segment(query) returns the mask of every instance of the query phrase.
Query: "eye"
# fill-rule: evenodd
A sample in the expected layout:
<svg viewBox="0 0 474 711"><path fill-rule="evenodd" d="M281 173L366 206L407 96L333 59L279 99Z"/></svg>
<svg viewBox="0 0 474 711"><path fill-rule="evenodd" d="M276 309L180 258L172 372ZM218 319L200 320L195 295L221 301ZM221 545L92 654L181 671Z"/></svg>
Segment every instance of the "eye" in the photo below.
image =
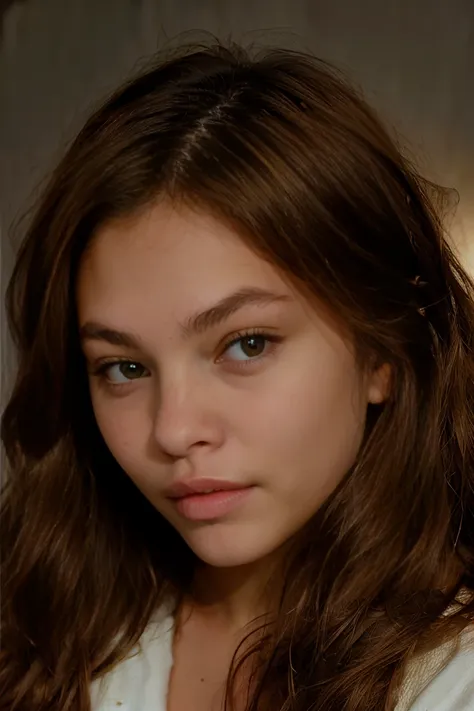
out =
<svg viewBox="0 0 474 711"><path fill-rule="evenodd" d="M226 353L236 360L246 360L261 356L265 351L267 344L267 339L261 335L248 335L240 338L229 345L226 350Z"/></svg>
<svg viewBox="0 0 474 711"><path fill-rule="evenodd" d="M271 336L262 332L252 332L240 334L232 339L228 344L224 350L221 360L226 360L237 361L243 365L252 361L258 360L269 355L271 350L270 346L274 345L282 339L274 335Z"/></svg>
<svg viewBox="0 0 474 711"><path fill-rule="evenodd" d="M115 385L122 384L148 376L148 371L144 366L137 362L125 360L121 361L116 361L112 363L103 363L96 374L103 376L111 383Z"/></svg>

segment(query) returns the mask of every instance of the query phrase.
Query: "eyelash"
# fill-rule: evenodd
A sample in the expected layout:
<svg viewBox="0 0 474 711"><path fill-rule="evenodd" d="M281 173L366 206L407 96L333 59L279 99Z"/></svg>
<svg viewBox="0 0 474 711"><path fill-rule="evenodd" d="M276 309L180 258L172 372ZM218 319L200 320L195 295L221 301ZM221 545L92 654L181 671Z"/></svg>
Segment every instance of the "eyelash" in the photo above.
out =
<svg viewBox="0 0 474 711"><path fill-rule="evenodd" d="M248 338L255 337L259 337L264 339L266 343L274 346L282 342L283 338L274 334L269 333L260 329L251 329L244 331L235 333L223 343L221 354L218 358L216 362L223 362L223 356L231 347ZM125 358L102 361L93 371L92 375L101 378L109 387L118 388L129 385L132 381L124 383L114 383L107 378L107 373L112 367L126 363L139 364L139 362L132 359ZM240 369L249 367L256 362L273 355L275 349L269 349L270 352L241 361L233 361L233 365Z"/></svg>

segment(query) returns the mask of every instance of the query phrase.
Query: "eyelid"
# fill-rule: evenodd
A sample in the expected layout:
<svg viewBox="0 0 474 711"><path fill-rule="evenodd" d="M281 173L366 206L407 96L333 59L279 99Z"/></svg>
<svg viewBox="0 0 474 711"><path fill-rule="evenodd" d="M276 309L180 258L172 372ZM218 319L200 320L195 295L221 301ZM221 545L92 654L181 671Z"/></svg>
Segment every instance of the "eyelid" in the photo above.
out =
<svg viewBox="0 0 474 711"><path fill-rule="evenodd" d="M125 362L128 363L139 363L139 361L135 359L124 357L109 357L105 358L102 358L95 362L91 367L92 373L95 373L99 374L105 370L115 365L119 365Z"/></svg>

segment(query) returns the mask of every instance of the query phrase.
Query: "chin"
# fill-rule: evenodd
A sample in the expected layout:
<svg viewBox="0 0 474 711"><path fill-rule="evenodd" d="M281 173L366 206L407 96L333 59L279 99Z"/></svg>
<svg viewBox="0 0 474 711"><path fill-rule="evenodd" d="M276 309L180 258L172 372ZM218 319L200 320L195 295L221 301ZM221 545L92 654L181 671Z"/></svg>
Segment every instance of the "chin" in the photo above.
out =
<svg viewBox="0 0 474 711"><path fill-rule="evenodd" d="M224 568L237 567L254 563L270 554L280 546L278 541L268 541L266 546L261 536L256 533L245 535L241 532L233 530L221 530L225 527L220 524L211 524L183 536L189 546L200 560L206 564L218 568Z"/></svg>

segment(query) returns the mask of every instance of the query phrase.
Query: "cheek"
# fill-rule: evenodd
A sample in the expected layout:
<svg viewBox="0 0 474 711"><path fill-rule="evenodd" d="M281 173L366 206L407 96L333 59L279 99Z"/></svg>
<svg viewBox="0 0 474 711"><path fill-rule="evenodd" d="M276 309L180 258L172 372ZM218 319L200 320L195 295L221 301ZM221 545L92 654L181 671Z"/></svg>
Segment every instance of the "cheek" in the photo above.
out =
<svg viewBox="0 0 474 711"><path fill-rule="evenodd" d="M128 473L133 473L132 479L138 481L146 454L148 433L146 421L144 420L143 405L132 398L127 396L126 402L119 399L107 398L91 390L92 403L97 424L104 440L108 448L121 467Z"/></svg>
<svg viewBox="0 0 474 711"><path fill-rule="evenodd" d="M367 406L363 394L363 383L352 366L343 362L337 369L328 363L316 373L313 367L288 373L267 398L261 398L252 418L254 425L253 435L264 447L270 466L267 470L277 473L270 481L292 499L317 498L316 507L329 495L354 463L364 434L366 411Z"/></svg>

